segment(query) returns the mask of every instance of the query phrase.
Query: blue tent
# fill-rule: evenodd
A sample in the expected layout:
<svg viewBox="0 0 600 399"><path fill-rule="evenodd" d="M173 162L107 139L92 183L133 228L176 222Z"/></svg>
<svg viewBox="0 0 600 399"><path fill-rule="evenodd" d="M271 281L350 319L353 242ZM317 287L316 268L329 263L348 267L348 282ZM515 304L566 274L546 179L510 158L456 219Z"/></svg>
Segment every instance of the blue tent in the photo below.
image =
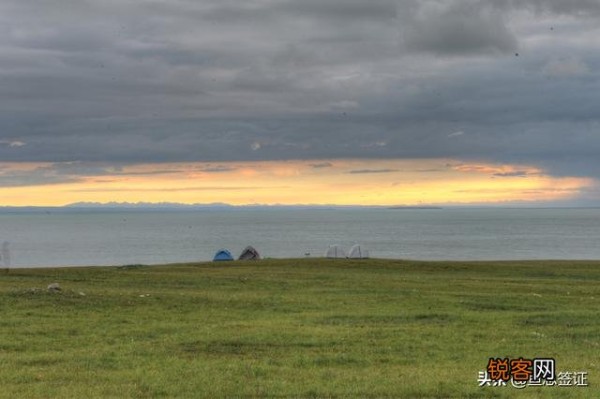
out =
<svg viewBox="0 0 600 399"><path fill-rule="evenodd" d="M232 261L234 260L230 252L231 251L229 251L225 249L220 249L222 250L217 251L213 259L213 261Z"/></svg>

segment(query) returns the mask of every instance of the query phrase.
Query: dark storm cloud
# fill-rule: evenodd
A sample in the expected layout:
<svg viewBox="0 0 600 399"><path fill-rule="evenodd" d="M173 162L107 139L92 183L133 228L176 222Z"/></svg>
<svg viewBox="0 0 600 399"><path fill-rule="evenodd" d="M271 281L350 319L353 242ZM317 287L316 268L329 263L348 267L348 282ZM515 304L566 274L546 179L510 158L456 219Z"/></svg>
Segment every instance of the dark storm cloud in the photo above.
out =
<svg viewBox="0 0 600 399"><path fill-rule="evenodd" d="M0 169L0 187L19 187L56 184L65 183L75 183L84 180L78 176L60 174L50 168L44 167L39 167L31 170L22 170Z"/></svg>
<svg viewBox="0 0 600 399"><path fill-rule="evenodd" d="M102 165L103 175L114 165L157 162L351 158L443 158L473 159L538 166L556 175L600 176L600 119L595 106L600 102L599 2L590 0L562 1L394 0L228 1L87 1L26 2L11 0L0 3L0 161L67 163L68 167L84 172L39 171L36 179L48 181L85 174L86 164ZM15 176L3 179L7 185L20 180Z"/></svg>
<svg viewBox="0 0 600 399"><path fill-rule="evenodd" d="M41 165L24 169L20 169L6 166L0 168L0 187L19 187L52 184L74 183L87 181L87 177L116 176L151 176L173 174L182 171L175 169L164 169L166 170L155 169L146 171L124 170L123 167L114 164L83 162L78 161L76 162L60 162L47 165ZM104 179L94 179L97 183L115 181L112 179L108 180Z"/></svg>
<svg viewBox="0 0 600 399"><path fill-rule="evenodd" d="M503 12L494 7L493 2L481 2L475 6L472 2L449 2L450 7L434 7L430 10L416 13L414 23L409 24L405 32L407 45L411 49L445 55L492 53L506 54L514 51L518 48L516 36L508 29Z"/></svg>
<svg viewBox="0 0 600 399"><path fill-rule="evenodd" d="M397 1L391 0L373 0L366 2L359 0L332 0L328 1L316 0L305 0L300 2L294 1L281 2L275 9L280 9L292 15L302 15L311 18L323 18L329 22L337 20L344 24L350 21L356 21L360 23L366 19L387 19L396 17L398 5Z"/></svg>
<svg viewBox="0 0 600 399"><path fill-rule="evenodd" d="M531 7L539 12L547 12L566 15L572 15L582 17L597 17L600 13L600 3L596 0L573 0L569 1L555 0L526 0L522 2L518 2L518 0L514 0L511 4L523 7Z"/></svg>

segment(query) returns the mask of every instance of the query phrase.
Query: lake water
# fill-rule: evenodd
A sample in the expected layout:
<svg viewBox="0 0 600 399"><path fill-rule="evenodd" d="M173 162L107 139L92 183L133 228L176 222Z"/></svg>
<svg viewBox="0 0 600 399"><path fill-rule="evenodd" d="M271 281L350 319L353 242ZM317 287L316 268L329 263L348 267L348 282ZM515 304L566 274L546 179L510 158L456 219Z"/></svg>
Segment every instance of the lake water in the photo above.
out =
<svg viewBox="0 0 600 399"><path fill-rule="evenodd" d="M372 209L286 210L288 209L173 211L122 211L0 212L0 241L10 242L11 267L149 264L211 260L217 249L228 248L236 257L246 245L253 245L264 257L289 258L322 256L330 243L349 247L357 242L369 249L372 257L429 260L593 259L600 259L600 209L406 209L402 210Z"/></svg>

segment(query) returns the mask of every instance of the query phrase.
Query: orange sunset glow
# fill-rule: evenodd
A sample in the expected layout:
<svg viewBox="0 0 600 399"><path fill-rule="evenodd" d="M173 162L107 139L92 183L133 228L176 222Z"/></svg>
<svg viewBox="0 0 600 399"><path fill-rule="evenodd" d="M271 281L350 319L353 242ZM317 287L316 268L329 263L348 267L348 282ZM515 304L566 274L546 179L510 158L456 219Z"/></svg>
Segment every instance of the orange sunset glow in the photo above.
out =
<svg viewBox="0 0 600 399"><path fill-rule="evenodd" d="M426 160L332 160L248 162L144 164L115 167L77 164L7 163L1 165L0 174L5 178L12 176L18 177L20 184L0 189L2 206L60 206L77 202L174 202L187 204L226 203L234 205L261 204L274 204L393 205L496 204L528 202L541 203L576 198L581 191L594 185L592 178L552 177L540 169L531 166L465 162L449 159L430 159ZM72 172L82 168L86 173Z"/></svg>

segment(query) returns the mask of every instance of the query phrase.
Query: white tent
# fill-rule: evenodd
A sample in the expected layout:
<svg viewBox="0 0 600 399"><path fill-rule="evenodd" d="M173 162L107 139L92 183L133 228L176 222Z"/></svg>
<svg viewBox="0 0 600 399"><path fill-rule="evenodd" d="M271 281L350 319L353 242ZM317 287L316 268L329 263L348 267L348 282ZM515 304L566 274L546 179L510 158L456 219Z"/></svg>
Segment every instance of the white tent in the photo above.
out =
<svg viewBox="0 0 600 399"><path fill-rule="evenodd" d="M328 258L346 258L346 254L344 250L341 246L335 245L330 245L326 252L325 256Z"/></svg>
<svg viewBox="0 0 600 399"><path fill-rule="evenodd" d="M358 244L354 244L350 249L348 256L348 258L369 258L369 251L365 249L360 245Z"/></svg>

